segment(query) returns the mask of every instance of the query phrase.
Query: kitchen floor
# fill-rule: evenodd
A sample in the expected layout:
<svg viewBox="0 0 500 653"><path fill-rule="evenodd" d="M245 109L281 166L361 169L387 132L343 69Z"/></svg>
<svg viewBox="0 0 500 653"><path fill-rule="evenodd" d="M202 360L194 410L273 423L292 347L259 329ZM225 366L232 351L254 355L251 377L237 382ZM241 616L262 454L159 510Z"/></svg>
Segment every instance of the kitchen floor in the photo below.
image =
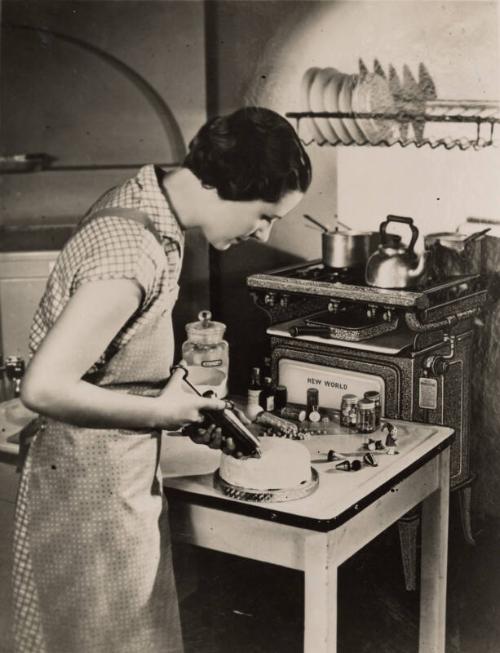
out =
<svg viewBox="0 0 500 653"><path fill-rule="evenodd" d="M201 579L197 590L180 602L185 638L186 653L298 653L302 651L303 618L302 613L303 577L299 572L198 549L192 558L200 571ZM418 592L406 592L404 585L397 528L393 527L341 567L339 575L339 653L416 653L418 649ZM481 529L476 523L477 546L469 546L463 539L459 523L458 506L453 499L451 509L448 590L447 653L498 653L500 646L500 525L485 524Z"/></svg>

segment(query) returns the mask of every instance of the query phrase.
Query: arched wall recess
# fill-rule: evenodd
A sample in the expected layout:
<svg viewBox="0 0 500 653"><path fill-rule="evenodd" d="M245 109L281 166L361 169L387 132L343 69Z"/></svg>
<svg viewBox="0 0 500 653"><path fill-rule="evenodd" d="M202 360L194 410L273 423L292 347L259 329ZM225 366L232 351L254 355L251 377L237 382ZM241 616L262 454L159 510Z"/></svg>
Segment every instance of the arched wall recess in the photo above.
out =
<svg viewBox="0 0 500 653"><path fill-rule="evenodd" d="M168 104L150 83L135 70L115 56L88 42L61 32L34 26L14 24L6 24L1 29L39 33L42 38L50 37L72 45L95 56L118 72L138 90L146 100L156 115L165 134L168 146L172 154L172 161L168 162L174 165L183 160L186 152L186 144L177 120Z"/></svg>

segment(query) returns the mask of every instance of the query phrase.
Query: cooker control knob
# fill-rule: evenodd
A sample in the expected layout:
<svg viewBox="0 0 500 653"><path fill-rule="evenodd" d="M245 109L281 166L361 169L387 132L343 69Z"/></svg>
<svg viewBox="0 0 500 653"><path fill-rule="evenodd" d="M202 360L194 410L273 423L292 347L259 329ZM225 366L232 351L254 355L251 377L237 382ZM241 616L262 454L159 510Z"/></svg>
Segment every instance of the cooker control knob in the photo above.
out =
<svg viewBox="0 0 500 653"><path fill-rule="evenodd" d="M376 316L377 308L376 306L370 305L368 305L366 310L366 314L369 319L373 318Z"/></svg>
<svg viewBox="0 0 500 653"><path fill-rule="evenodd" d="M432 367L433 372L437 376L444 375L449 368L449 362L441 357L436 357Z"/></svg>
<svg viewBox="0 0 500 653"><path fill-rule="evenodd" d="M266 293L264 296L264 304L271 307L275 305L275 301L276 297L275 293Z"/></svg>
<svg viewBox="0 0 500 653"><path fill-rule="evenodd" d="M328 311L333 313L337 313L339 308L340 304L339 300L334 299L330 299L328 303Z"/></svg>
<svg viewBox="0 0 500 653"><path fill-rule="evenodd" d="M449 368L449 362L441 356L431 356L426 359L424 363L424 367L428 370L435 376L440 376L445 374Z"/></svg>
<svg viewBox="0 0 500 653"><path fill-rule="evenodd" d="M393 313L392 309L388 308L389 309L385 309L382 316L384 321L389 322L391 322L393 318Z"/></svg>
<svg viewBox="0 0 500 653"><path fill-rule="evenodd" d="M289 305L288 304L289 299L288 295L284 294L279 299L279 303L280 307L285 308Z"/></svg>

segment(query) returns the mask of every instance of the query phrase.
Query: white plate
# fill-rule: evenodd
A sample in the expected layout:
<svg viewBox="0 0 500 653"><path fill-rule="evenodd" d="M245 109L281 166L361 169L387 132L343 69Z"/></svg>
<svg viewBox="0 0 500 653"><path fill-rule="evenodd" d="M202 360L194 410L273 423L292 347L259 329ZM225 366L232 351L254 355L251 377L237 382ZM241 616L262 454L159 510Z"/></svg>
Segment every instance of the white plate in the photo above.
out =
<svg viewBox="0 0 500 653"><path fill-rule="evenodd" d="M338 98L339 111L343 113L350 113L353 111L352 104L352 93L357 81L357 75L347 75L342 84ZM344 125L351 137L352 141L358 144L364 144L366 140L363 133L360 129L355 120L350 118L343 118L342 120Z"/></svg>
<svg viewBox="0 0 500 653"><path fill-rule="evenodd" d="M312 111L310 103L310 89L316 75L321 70L315 66L306 70L302 78L301 87L301 92L300 96L301 100L301 111L307 112ZM301 138L307 143L314 139L318 143L322 143L324 139L323 135L317 126L314 119L310 118L305 118L301 120L300 126Z"/></svg>
<svg viewBox="0 0 500 653"><path fill-rule="evenodd" d="M339 112L339 96L343 82L347 76L333 68L328 68L331 72L328 82L324 88L323 101L326 112ZM342 119L330 117L328 120L333 130L344 144L350 144L352 140L351 136Z"/></svg>
<svg viewBox="0 0 500 653"><path fill-rule="evenodd" d="M330 110L325 107L324 96L325 90L336 71L332 68L320 68L314 76L312 83L309 90L309 100L311 111L316 112L324 112ZM337 134L329 119L325 118L314 118L315 123L324 140L333 145L341 142Z"/></svg>

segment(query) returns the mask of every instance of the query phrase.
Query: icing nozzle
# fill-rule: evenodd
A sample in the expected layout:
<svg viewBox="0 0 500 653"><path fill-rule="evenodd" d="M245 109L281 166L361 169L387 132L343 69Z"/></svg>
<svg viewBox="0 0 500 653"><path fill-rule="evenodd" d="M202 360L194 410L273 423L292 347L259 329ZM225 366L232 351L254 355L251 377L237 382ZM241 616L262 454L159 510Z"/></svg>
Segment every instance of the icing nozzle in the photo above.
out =
<svg viewBox="0 0 500 653"><path fill-rule="evenodd" d="M337 464L335 468L341 470L346 471L350 471L351 469L351 464L349 460L344 460Z"/></svg>
<svg viewBox="0 0 500 653"><path fill-rule="evenodd" d="M367 453L363 456L363 460L367 465L375 467L379 465L378 464L373 456L369 451L368 453Z"/></svg>

